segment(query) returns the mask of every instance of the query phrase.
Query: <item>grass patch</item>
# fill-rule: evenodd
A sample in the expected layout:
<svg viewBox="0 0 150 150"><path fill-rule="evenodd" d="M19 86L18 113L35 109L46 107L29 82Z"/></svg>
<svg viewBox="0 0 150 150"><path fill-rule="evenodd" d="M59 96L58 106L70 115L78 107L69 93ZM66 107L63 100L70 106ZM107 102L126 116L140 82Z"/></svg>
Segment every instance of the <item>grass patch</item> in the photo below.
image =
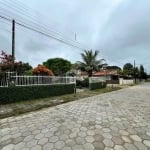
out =
<svg viewBox="0 0 150 150"><path fill-rule="evenodd" d="M0 105L0 109L3 108L4 112L0 114L0 118L5 118L11 116L18 115L24 113L38 110L44 108L55 106L60 104L69 102L89 97L100 94L114 91L122 89L119 87L115 87L113 88L108 88L98 89L90 91L91 90L84 90L86 91L76 93L76 95L72 94L68 94L60 96L55 96L47 98L37 99L25 101L21 101L10 104L2 105ZM9 109L10 107L10 111L8 111Z"/></svg>

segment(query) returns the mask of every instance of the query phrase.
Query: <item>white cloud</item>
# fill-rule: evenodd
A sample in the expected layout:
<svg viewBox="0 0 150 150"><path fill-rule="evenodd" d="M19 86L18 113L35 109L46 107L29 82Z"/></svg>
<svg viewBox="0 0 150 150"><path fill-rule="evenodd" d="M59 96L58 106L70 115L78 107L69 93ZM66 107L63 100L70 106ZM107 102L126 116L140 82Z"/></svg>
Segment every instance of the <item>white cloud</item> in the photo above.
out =
<svg viewBox="0 0 150 150"><path fill-rule="evenodd" d="M27 14L34 15L35 17L33 21L38 20L39 25L45 23L49 24L47 28L61 32L64 37L67 37L72 40L74 39L74 33L77 33L77 41L83 44L85 48L92 49L99 49L102 57L106 58L107 62L117 65L122 66L122 64L130 61L131 63L134 59L140 63L148 63L150 55L149 48L150 50L150 21L149 17L150 11L150 1L148 0L143 1L141 0L136 1L126 0L81 0L70 0L72 1L64 0L44 0L46 1L40 0L29 0L23 1L19 1L26 4L36 11L27 12ZM18 60L28 61L35 66L35 65L44 61L49 58L56 57L63 57L74 62L80 59L81 50L66 45L30 31L25 30L24 32L17 32L16 36L16 55ZM11 48L11 42L6 41L5 37L8 37L8 35L1 34L0 37L2 39L5 46L0 47L6 47ZM18 18L19 14L11 14L17 18ZM37 11L43 14L42 18ZM6 46L6 43L9 43L9 46ZM15 0L12 1L17 4ZM27 17L26 19L23 21L27 21ZM148 71L148 64L147 69Z"/></svg>

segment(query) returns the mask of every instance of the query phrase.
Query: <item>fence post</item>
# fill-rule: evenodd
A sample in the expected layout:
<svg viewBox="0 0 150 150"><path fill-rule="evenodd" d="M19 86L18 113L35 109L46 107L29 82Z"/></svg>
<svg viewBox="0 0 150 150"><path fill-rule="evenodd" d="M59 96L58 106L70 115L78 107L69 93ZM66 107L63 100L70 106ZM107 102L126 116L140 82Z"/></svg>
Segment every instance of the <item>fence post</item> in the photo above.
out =
<svg viewBox="0 0 150 150"><path fill-rule="evenodd" d="M74 84L75 82L74 91L74 97L76 97L76 77L74 77Z"/></svg>

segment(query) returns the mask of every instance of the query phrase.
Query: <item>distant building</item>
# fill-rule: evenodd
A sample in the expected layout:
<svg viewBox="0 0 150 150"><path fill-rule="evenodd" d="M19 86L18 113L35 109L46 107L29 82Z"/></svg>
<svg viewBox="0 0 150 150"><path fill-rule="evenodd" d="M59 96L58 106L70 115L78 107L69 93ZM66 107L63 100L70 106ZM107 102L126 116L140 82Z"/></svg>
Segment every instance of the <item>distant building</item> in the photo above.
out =
<svg viewBox="0 0 150 150"><path fill-rule="evenodd" d="M102 71L94 72L92 76L95 77L99 77L103 80L107 80L105 81L109 84L119 84L119 73L118 75L117 71L113 71L103 70Z"/></svg>

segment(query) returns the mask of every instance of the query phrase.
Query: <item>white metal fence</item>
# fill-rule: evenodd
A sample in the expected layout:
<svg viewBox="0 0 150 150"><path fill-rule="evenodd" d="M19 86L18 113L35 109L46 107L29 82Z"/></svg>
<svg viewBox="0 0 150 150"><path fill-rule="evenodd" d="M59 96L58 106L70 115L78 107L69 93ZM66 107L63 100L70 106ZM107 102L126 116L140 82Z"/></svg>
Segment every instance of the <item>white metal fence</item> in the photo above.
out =
<svg viewBox="0 0 150 150"><path fill-rule="evenodd" d="M8 87L8 81L6 80L0 80L0 87Z"/></svg>
<svg viewBox="0 0 150 150"><path fill-rule="evenodd" d="M76 82L76 78L74 77L63 77L47 76L11 76L10 79L5 79L4 81L0 82L0 87L8 87L9 83L10 84L17 86L25 86L40 85L44 85L59 84L69 84L73 83L75 84Z"/></svg>

